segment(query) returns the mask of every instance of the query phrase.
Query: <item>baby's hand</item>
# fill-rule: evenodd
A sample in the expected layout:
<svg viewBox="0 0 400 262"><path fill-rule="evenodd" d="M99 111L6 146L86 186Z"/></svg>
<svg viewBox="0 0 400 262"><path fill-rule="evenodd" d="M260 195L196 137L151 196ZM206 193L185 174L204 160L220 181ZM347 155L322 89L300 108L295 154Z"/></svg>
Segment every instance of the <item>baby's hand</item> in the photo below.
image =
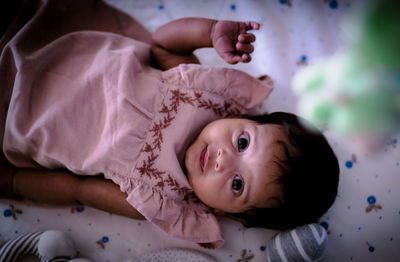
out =
<svg viewBox="0 0 400 262"><path fill-rule="evenodd" d="M251 43L255 41L256 38L254 34L246 32L253 29L257 30L260 28L260 24L256 22L250 22L219 21L214 24L211 36L213 46L217 52L227 63L231 64L235 64L239 62L243 62L245 63L250 62L251 58L250 53L254 52L254 48Z"/></svg>

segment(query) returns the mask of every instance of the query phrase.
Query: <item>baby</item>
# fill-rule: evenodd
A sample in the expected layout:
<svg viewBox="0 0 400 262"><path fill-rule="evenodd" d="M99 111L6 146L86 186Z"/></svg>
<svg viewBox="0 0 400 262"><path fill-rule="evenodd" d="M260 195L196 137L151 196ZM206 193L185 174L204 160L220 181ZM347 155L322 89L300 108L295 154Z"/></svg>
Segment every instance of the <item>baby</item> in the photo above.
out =
<svg viewBox="0 0 400 262"><path fill-rule="evenodd" d="M267 85L239 71L201 66L193 51L199 48L212 47L227 63L250 62L255 37L249 30L258 30L261 26L255 22L218 21L200 18L186 18L173 21L159 28L151 35L132 19L100 2L96 2L97 10L88 2L71 1L60 10L58 1L49 1L34 23L28 24L23 32L10 40L2 51L2 65L26 56L26 60L16 63L22 70L9 72L11 67L2 67L2 85L10 98L3 144L3 151L7 160L1 166L0 186L3 197L18 196L49 204L87 205L120 215L138 219L146 218L174 236L200 243L218 243L210 246L216 247L221 244L219 229L213 214L223 214L239 220L248 226L259 226L274 229L286 229L316 221L333 204L337 192L339 169L336 157L326 140L320 132L304 128L299 118L292 114L279 112L252 116L248 115L270 94ZM136 29L126 38L119 33L124 21ZM50 18L65 16L58 28L48 27ZM25 48L29 51L37 49L31 56L17 50ZM115 14L119 23L113 28ZM86 24L82 17L89 17ZM34 37L42 34L40 40Z"/></svg>
<svg viewBox="0 0 400 262"><path fill-rule="evenodd" d="M332 204L336 196L339 169L335 155L324 137L315 131L306 130L299 121L298 117L290 113L275 112L275 113L238 119L224 119L215 121L206 126L195 141L186 152L185 162L189 181L197 197L204 203L218 211L240 219L246 226L257 226L276 229L285 229L308 223L315 222Z"/></svg>

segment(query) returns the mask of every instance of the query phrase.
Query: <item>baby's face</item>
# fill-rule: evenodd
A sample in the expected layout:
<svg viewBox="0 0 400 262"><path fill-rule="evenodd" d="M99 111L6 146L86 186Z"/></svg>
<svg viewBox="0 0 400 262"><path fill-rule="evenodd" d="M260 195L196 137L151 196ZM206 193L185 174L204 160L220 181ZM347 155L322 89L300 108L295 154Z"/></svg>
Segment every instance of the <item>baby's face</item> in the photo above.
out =
<svg viewBox="0 0 400 262"><path fill-rule="evenodd" d="M210 123L203 129L198 137L188 149L185 156L185 161L189 182L198 198L208 206L224 212L233 213L240 213L253 208L270 208L278 205L281 197L281 189L275 180L280 171L278 165L273 162L283 158L284 154L283 147L277 143L278 139L287 143L287 138L279 125L269 124L261 125L253 121L245 119L222 119Z"/></svg>

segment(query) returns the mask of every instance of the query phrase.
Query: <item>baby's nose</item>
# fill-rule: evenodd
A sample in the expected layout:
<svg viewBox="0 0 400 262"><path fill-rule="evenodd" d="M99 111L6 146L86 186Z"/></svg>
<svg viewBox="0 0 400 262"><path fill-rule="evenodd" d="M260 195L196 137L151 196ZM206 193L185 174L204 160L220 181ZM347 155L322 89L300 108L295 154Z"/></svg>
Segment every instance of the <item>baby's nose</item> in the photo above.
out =
<svg viewBox="0 0 400 262"><path fill-rule="evenodd" d="M215 167L215 171L220 172L224 171L225 170L231 166L232 159L231 158L223 148L219 148L217 152Z"/></svg>

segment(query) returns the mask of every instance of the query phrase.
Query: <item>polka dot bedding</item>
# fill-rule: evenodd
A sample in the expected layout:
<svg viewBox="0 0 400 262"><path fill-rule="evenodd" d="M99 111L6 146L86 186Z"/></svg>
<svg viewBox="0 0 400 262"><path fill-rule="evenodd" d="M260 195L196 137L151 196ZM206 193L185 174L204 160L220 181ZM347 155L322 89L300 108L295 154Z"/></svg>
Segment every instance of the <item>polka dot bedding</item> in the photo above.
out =
<svg viewBox="0 0 400 262"><path fill-rule="evenodd" d="M156 262L160 261L169 262L184 262L188 261L199 262L217 262L213 258L202 253L190 250L169 248L165 249L157 250L153 252L147 253L138 257L128 261L129 262Z"/></svg>
<svg viewBox="0 0 400 262"><path fill-rule="evenodd" d="M342 25L347 16L355 15L364 1L338 0L269 0L194 1L180 0L107 0L106 2L133 16L147 28L152 31L162 24L181 17L190 16L232 20L254 20L261 23L261 30L254 32L257 38L251 64L226 65L211 48L195 51L202 64L217 65L243 70L254 76L271 75L276 88L264 104L264 109L269 112L278 111L286 111L296 113L296 103L298 99L291 89L291 81L296 72L324 56L331 55L340 50L348 29ZM69 207L56 207L18 200L0 199L0 240L7 240L21 234L37 230L58 229L65 231L75 240L80 254L100 262L127 261L136 257L148 258L159 256L158 250L166 250L173 261L267 261L267 244L277 231L262 229L247 229L237 222L220 217L221 227L226 240L225 245L218 250L208 250L194 244L172 238L146 221L133 220L83 206ZM374 154L364 152L357 149L354 141L331 130L323 130L338 157L341 170L338 196L336 202L322 218L319 223L326 229L328 236L328 244L323 261L333 262L342 261L398 261L400 242L400 154L399 135L388 138L380 151ZM187 252L183 250L199 251L203 254Z"/></svg>

